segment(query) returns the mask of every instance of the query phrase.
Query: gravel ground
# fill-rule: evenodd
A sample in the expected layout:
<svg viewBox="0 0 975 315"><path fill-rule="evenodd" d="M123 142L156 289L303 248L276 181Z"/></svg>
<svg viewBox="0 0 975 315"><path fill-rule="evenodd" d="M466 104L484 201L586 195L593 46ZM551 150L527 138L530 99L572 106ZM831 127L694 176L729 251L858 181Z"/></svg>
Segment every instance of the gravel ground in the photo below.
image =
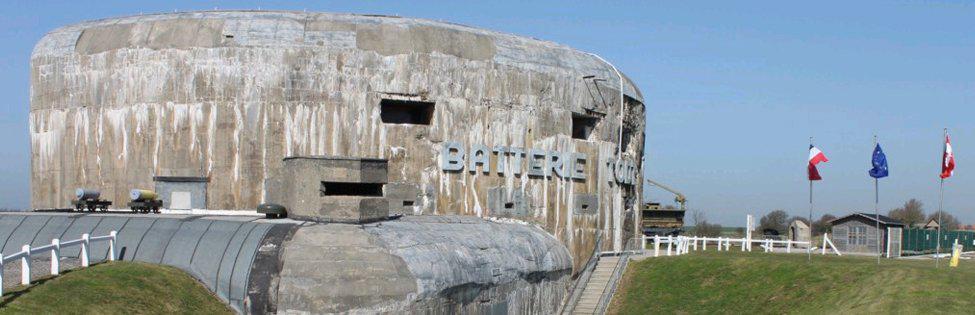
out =
<svg viewBox="0 0 975 315"><path fill-rule="evenodd" d="M21 275L21 262L18 260L13 262L9 262L3 266L3 278L2 287L6 290L20 285ZM31 257L31 280L36 282L36 279L50 275L50 254L38 254ZM60 270L62 271L78 268L80 265L80 259L72 257L63 257L60 261Z"/></svg>

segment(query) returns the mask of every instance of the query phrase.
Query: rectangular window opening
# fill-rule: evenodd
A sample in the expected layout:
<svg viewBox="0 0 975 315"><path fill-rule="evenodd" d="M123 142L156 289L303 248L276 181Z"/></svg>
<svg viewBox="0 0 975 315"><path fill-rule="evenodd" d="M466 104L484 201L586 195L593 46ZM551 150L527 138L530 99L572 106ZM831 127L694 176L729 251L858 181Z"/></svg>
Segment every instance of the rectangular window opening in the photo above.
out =
<svg viewBox="0 0 975 315"><path fill-rule="evenodd" d="M504 208L507 209L513 209L514 205L514 203L512 202L508 202L504 204Z"/></svg>
<svg viewBox="0 0 975 315"><path fill-rule="evenodd" d="M389 124L403 124L426 125L431 125L435 107L435 102L388 99L382 99L380 103L381 117L381 122Z"/></svg>
<svg viewBox="0 0 975 315"><path fill-rule="evenodd" d="M321 196L368 196L379 197L383 196L383 184L377 183L362 183L340 182L330 182L322 181L320 189Z"/></svg>
<svg viewBox="0 0 975 315"><path fill-rule="evenodd" d="M573 114L571 124L572 122L572 138L579 139L587 140L590 136L594 130L596 126L599 121L599 118L595 117L577 114Z"/></svg>
<svg viewBox="0 0 975 315"><path fill-rule="evenodd" d="M404 207L410 207L414 205L414 201L410 200L404 200L402 203Z"/></svg>

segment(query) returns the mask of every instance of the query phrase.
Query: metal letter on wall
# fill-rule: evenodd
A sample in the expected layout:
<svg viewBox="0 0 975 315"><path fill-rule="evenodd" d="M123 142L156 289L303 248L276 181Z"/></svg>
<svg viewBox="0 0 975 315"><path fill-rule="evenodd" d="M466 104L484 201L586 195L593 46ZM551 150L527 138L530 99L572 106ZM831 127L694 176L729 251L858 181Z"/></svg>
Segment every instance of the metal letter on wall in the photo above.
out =
<svg viewBox="0 0 975 315"><path fill-rule="evenodd" d="M546 168L546 163L548 159L548 152L544 150L538 149L530 149L528 165L528 175L536 177L546 177L550 176L550 169Z"/></svg>
<svg viewBox="0 0 975 315"><path fill-rule="evenodd" d="M494 146L493 151L497 157L497 162L495 166L497 174L502 175L505 173L506 164L508 148L504 146ZM521 165L516 165L519 166Z"/></svg>
<svg viewBox="0 0 975 315"><path fill-rule="evenodd" d="M555 151L551 151L549 155L549 167L554 174L560 178L565 178L565 166L572 165L564 162L563 154ZM564 155L569 155L568 153Z"/></svg>
<svg viewBox="0 0 975 315"><path fill-rule="evenodd" d="M464 163L463 158L465 151L461 144L456 142L445 142L441 154L441 169L445 171L461 171L464 167Z"/></svg>
<svg viewBox="0 0 975 315"><path fill-rule="evenodd" d="M571 175L573 179L584 180L586 179L585 168L587 158L586 154L582 153L574 153L572 160L572 168Z"/></svg>
<svg viewBox="0 0 975 315"><path fill-rule="evenodd" d="M477 171L477 167L481 165L482 172L486 174L490 174L490 168L489 164L490 158L489 154L490 150L489 148L483 145L472 145L469 156L469 164L468 169L471 174L475 174Z"/></svg>
<svg viewBox="0 0 975 315"><path fill-rule="evenodd" d="M522 174L522 163L523 157L525 152L523 148L517 147L510 147L509 151L511 154L512 158L511 162L513 166L513 171L514 175L519 176Z"/></svg>

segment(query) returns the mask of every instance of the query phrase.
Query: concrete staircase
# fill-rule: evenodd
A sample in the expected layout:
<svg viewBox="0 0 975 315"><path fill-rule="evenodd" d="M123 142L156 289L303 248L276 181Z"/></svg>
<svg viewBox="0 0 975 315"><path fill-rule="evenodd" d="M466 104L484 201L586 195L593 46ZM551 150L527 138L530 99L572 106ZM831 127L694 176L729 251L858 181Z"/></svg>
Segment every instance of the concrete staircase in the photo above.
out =
<svg viewBox="0 0 975 315"><path fill-rule="evenodd" d="M578 303L573 310L571 314L599 314L599 305L604 293L610 292L608 287L614 271L620 260L620 256L608 256L604 257L600 257L596 267L584 289L581 297Z"/></svg>

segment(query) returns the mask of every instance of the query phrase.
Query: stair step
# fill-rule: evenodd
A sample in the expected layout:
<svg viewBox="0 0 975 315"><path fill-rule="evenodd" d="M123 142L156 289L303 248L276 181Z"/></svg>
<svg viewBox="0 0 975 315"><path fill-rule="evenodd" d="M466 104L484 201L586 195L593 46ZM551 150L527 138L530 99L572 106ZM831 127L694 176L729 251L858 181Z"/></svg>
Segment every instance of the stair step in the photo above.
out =
<svg viewBox="0 0 975 315"><path fill-rule="evenodd" d="M572 314L595 314L596 310L606 291L620 261L620 257L616 256L608 256L606 257L600 257L597 266L589 276L588 282L574 308Z"/></svg>

